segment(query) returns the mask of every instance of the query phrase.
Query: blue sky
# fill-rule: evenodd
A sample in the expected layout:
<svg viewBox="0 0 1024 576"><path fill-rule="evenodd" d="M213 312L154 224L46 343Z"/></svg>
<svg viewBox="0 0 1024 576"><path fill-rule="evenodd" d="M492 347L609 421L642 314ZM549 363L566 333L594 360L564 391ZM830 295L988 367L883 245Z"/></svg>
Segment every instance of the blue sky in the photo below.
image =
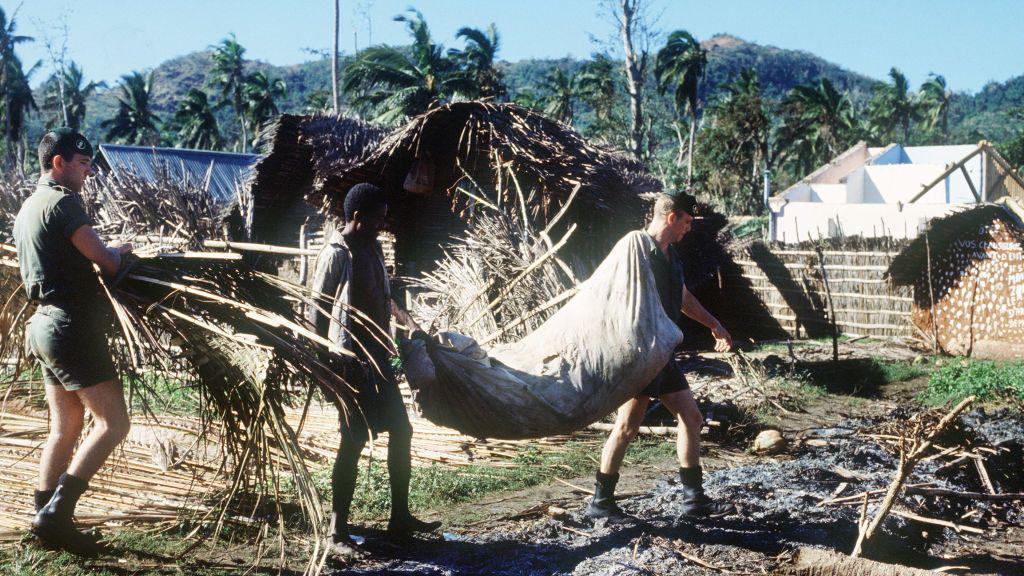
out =
<svg viewBox="0 0 1024 576"><path fill-rule="evenodd" d="M654 0L660 30L686 29L702 40L716 33L727 33L758 43L811 52L857 72L881 79L893 65L902 69L916 86L931 72L942 73L953 90L975 92L989 81L1002 81L1024 73L1024 34L1020 29L1024 8L1023 0ZM0 0L0 5L9 16L20 6L17 16L19 33L36 36L37 42L18 48L27 65L48 56L42 42L43 30L56 39L61 18L68 23L68 52L90 78L115 82L122 73L150 68L169 58L202 49L233 32L248 50L247 56L279 65L298 63L315 57L302 49L330 49L333 0ZM449 46L457 44L453 34L461 26L483 27L494 21L503 37L501 57L508 60L536 57L586 56L601 48L593 39L607 40L613 28L599 12L600 0L342 0L341 50L348 52L366 45L371 32L362 13L368 13L373 43L407 43L403 26L391 19L411 5L421 10L439 41ZM44 69L33 82L37 84L50 72Z"/></svg>

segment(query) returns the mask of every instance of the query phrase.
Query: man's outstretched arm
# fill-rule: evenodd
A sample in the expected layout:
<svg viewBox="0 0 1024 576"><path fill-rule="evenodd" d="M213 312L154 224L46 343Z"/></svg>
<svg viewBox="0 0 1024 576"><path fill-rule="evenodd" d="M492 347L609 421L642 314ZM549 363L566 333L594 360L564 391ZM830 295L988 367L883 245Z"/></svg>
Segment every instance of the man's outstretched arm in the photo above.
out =
<svg viewBox="0 0 1024 576"><path fill-rule="evenodd" d="M701 303L690 293L688 289L684 286L683 290L682 309L683 314L709 328L715 340L715 350L718 352L724 352L729 351L732 347L732 339L729 333L715 317L707 311Z"/></svg>

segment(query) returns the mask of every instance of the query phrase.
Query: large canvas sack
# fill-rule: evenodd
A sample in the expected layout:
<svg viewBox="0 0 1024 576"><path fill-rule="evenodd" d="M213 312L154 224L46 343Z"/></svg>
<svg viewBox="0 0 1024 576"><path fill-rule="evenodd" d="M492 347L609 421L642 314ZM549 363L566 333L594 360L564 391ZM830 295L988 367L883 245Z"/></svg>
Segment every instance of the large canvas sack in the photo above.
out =
<svg viewBox="0 0 1024 576"><path fill-rule="evenodd" d="M411 387L418 390L416 398L423 415L431 421L476 437L515 439L540 437L573 432L602 418L643 389L669 361L673 351L683 338L680 330L664 311L651 269L650 255L657 245L647 233L638 230L623 237L574 297L535 331L516 343L501 345L485 352L470 337L442 332L435 342L412 341L403 347L403 362Z"/></svg>

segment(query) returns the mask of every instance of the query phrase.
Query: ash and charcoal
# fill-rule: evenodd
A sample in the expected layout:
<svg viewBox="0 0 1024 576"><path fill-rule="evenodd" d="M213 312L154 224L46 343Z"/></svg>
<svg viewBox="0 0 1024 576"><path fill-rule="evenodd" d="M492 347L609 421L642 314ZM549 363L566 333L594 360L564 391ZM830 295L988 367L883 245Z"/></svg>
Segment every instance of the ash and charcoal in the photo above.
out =
<svg viewBox="0 0 1024 576"><path fill-rule="evenodd" d="M648 494L622 500L622 507L641 521L633 527L611 527L582 517L582 504L562 519L543 518L504 526L482 535L448 535L445 540L423 540L395 549L370 539L366 546L379 560L334 570L333 574L407 574L590 575L617 576L664 573L685 574L711 573L686 557L685 551L705 562L737 570L768 569L776 557L797 547L814 546L848 553L856 540L861 499L849 505L820 505L828 499L888 488L898 464L898 454L856 433L906 419L906 411L898 410L884 419L851 421L834 428L812 430L789 454L770 461L705 473L705 487L711 497L734 503L741 512L724 518L692 522L678 518L683 490L674 478L657 480ZM976 411L964 416L955 433L972 452L987 454L985 465L997 492L1019 491L1023 464L1020 438L1024 438L1024 416L1008 412L985 414ZM917 523L891 514L883 525L870 556L892 562L929 568L945 540L962 537L951 529ZM1024 520L1021 502L993 502L904 494L899 507L921 515L986 529ZM973 462L956 462L952 456L920 462L905 482L961 492L986 492ZM878 507L881 497L873 498L867 510L870 518ZM960 517L970 510L978 510L968 521Z"/></svg>

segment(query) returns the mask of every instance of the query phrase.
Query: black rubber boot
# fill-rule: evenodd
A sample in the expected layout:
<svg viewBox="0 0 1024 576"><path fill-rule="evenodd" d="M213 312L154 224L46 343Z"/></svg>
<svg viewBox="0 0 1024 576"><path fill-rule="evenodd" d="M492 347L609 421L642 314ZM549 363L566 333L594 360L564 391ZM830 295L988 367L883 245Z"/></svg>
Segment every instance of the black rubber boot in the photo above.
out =
<svg viewBox="0 0 1024 576"><path fill-rule="evenodd" d="M32 523L31 531L46 545L78 554L94 554L99 550L96 538L78 531L74 525L73 516L78 500L88 487L88 482L65 473L61 475L57 487L48 503L39 510Z"/></svg>
<svg viewBox="0 0 1024 576"><path fill-rule="evenodd" d="M716 502L706 495L702 486L702 468L698 466L689 468L679 467L679 474L683 490L683 502L680 517L695 518L725 516L735 511L735 507L730 504Z"/></svg>
<svg viewBox="0 0 1024 576"><path fill-rule="evenodd" d="M614 493L620 474L603 474L599 470L596 474L595 491L594 495L586 509L584 515L588 518L595 520L605 518L608 524L631 524L635 522L635 518L625 513L616 503Z"/></svg>
<svg viewBox="0 0 1024 576"><path fill-rule="evenodd" d="M34 492L35 512L37 513L50 502L55 492L55 489L41 491L37 490Z"/></svg>

